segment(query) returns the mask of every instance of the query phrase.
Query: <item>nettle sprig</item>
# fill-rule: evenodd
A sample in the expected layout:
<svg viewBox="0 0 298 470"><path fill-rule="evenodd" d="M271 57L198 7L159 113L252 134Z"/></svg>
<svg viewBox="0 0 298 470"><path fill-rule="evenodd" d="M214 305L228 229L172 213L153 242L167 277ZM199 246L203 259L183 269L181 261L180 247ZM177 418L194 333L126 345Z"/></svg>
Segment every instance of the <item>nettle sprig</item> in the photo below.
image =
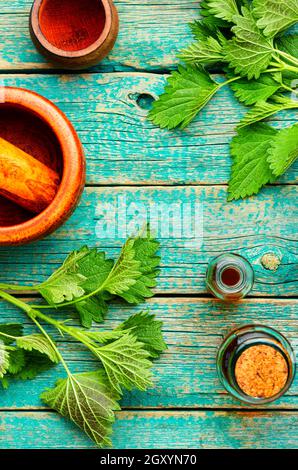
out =
<svg viewBox="0 0 298 470"><path fill-rule="evenodd" d="M284 35L285 30L298 22L298 0L204 0L201 4L201 14L203 19L190 25L195 41L178 55L185 65L178 65L178 70L171 74L164 92L154 104L148 116L151 121L163 128L172 129L176 127L185 128L222 87L229 85L240 102L251 108L238 125L237 136L232 140L231 150L233 165L228 191L228 200L243 198L258 193L262 186L273 182L285 172L298 156L298 123L285 130L277 131L273 128L260 122L283 110L298 108L297 92L296 88L298 76L298 34ZM223 82L216 82L207 71L217 65L228 79Z"/></svg>
<svg viewBox="0 0 298 470"><path fill-rule="evenodd" d="M115 416L114 412L120 409L119 403L124 389L134 389L145 390L152 385L151 367L153 359L158 357L166 348L161 331L162 323L147 312L141 312L131 316L112 331L92 331L83 328L71 326L65 321L59 321L43 311L62 309L76 310L84 327L90 328L93 322L103 322L112 299L119 298L131 304L138 304L153 295L160 259L156 254L160 244L152 238L148 229L146 233L127 239L116 261L108 260L103 252L85 246L69 255L62 266L43 283L35 286L19 286L0 283L0 297L23 310L36 326L40 333L24 336L22 324L0 324L0 379L6 389L11 379L32 379L38 374L58 363L62 364L66 372L66 377L59 380L54 388L47 390L41 395L41 399L52 408L78 425L98 446L107 446L111 444L110 437ZM72 373L54 340L45 328L44 324L50 324L63 336L68 335L86 347L101 364L100 370L83 373ZM46 305L27 303L6 291L38 291L46 301Z"/></svg>

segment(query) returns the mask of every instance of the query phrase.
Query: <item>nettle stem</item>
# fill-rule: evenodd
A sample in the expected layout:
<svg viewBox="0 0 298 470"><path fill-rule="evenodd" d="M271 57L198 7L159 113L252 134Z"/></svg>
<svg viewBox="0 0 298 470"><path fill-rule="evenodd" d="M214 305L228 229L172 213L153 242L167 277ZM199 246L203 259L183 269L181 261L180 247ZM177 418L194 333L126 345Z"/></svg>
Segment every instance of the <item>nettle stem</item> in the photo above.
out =
<svg viewBox="0 0 298 470"><path fill-rule="evenodd" d="M83 344L89 348L90 344L86 341L86 337L82 335L80 331L76 328L70 327L42 313L37 310L37 311L33 312L35 313L35 318L38 318L49 324L50 324L56 328L57 330L65 332L67 334Z"/></svg>
<svg viewBox="0 0 298 470"><path fill-rule="evenodd" d="M278 54L285 58L285 59L293 64L296 64L294 65L298 66L298 60L296 58L289 54L283 51L277 50Z"/></svg>
<svg viewBox="0 0 298 470"><path fill-rule="evenodd" d="M19 308L24 311L27 315L33 313L34 315L34 310L32 307L21 300L1 290L0 291L0 297Z"/></svg>
<svg viewBox="0 0 298 470"><path fill-rule="evenodd" d="M4 333L0 331L0 336L2 336L12 340L15 340L17 337Z"/></svg>
<svg viewBox="0 0 298 470"><path fill-rule="evenodd" d="M64 359L56 345L52 339L48 334L45 329L41 326L39 322L37 321L36 316L38 316L38 312L35 312L35 316L31 316L29 315L31 319L36 325L37 327L49 342L55 351L60 360L68 375L71 375L71 373Z"/></svg>
<svg viewBox="0 0 298 470"><path fill-rule="evenodd" d="M31 291L36 292L36 286L23 286L10 284L0 283L0 288L1 290L18 291Z"/></svg>
<svg viewBox="0 0 298 470"><path fill-rule="evenodd" d="M298 62L293 62L295 66L283 61L278 55L274 55L274 60L269 65L273 68L268 69L264 72L277 72L290 71L296 73L298 73Z"/></svg>
<svg viewBox="0 0 298 470"><path fill-rule="evenodd" d="M47 338L51 343L55 349L61 361L64 366L64 361L60 353L55 345L47 333L39 323L36 319L38 318L51 325L55 327L58 331L62 331L73 337L73 338L89 347L89 344L86 343L86 339L82 337L79 331L74 328L66 326L65 324L58 321L48 316L37 310L38 306L34 306L30 305L15 297L7 293L0 290L0 297L24 311L30 319L31 319Z"/></svg>
<svg viewBox="0 0 298 470"><path fill-rule="evenodd" d="M285 65L284 70L290 71L295 73L298 74L298 66L296 67L286 64Z"/></svg>
<svg viewBox="0 0 298 470"><path fill-rule="evenodd" d="M219 84L218 82L219 87L218 85L218 90L227 85L242 78L241 76L237 76L225 81L224 82Z"/></svg>
<svg viewBox="0 0 298 470"><path fill-rule="evenodd" d="M38 317L42 318L46 322L53 325L58 329L63 329L64 325L49 317L34 309L31 305L27 304L21 300L7 293L0 290L0 297L19 308L24 311L31 320L35 323L38 328L47 339L50 343L56 352L60 360L68 374L71 374L70 371L61 354L54 342L45 330L36 319Z"/></svg>
<svg viewBox="0 0 298 470"><path fill-rule="evenodd" d="M284 89L292 93L297 94L298 94L298 90L292 88L283 83L282 86Z"/></svg>

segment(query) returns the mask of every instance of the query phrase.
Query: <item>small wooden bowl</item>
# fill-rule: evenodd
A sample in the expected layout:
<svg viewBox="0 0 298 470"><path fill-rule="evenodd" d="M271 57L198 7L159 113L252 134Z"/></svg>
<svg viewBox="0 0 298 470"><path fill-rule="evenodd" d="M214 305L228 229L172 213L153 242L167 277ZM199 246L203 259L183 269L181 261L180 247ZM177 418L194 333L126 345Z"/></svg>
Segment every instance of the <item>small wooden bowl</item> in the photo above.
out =
<svg viewBox="0 0 298 470"><path fill-rule="evenodd" d="M52 62L70 69L83 69L97 64L108 54L113 47L117 37L119 28L118 14L112 0L35 0L32 7L30 19L30 29L32 40L39 51Z"/></svg>
<svg viewBox="0 0 298 470"><path fill-rule="evenodd" d="M16 245L23 244L40 239L57 229L72 213L78 202L84 187L85 179L85 160L83 150L79 139L73 127L64 114L52 103L38 94L24 89L7 87L0 87L0 137L10 142L59 173L61 179L59 189L52 203L41 213L37 215L29 212L10 201L0 196L0 245Z"/></svg>

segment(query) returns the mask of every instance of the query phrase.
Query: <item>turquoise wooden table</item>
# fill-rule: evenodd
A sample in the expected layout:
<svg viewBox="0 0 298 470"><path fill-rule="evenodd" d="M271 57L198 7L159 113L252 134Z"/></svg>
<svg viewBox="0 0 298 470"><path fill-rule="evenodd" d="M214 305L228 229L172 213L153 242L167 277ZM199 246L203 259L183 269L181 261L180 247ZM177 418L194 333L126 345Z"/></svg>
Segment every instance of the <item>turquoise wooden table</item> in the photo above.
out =
<svg viewBox="0 0 298 470"><path fill-rule="evenodd" d="M56 103L72 121L83 143L87 158L87 185L79 207L67 223L47 239L27 246L0 250L1 279L7 282L31 283L43 281L61 262L68 252L85 244L101 246L112 256L119 248L121 241L101 238L96 230L104 204L114 204L119 195L139 204L185 202L198 203L203 210L204 222L203 245L199 248L189 246L183 238L161 239L162 268L156 295L147 305L164 323L164 333L169 349L155 365L154 388L145 393L137 392L125 395L114 429L113 441L116 448L292 448L298 446L298 376L286 396L272 404L255 409L242 406L225 392L216 375L215 362L217 349L224 336L235 326L256 322L274 327L286 334L298 352L297 263L297 183L298 165L294 165L280 181L264 190L256 197L234 203L226 203L227 182L230 169L229 145L236 124L245 111L225 87L187 130L170 132L154 128L146 119L147 110L155 97L162 91L168 71L175 66L175 53L191 40L187 24L198 15L198 0L116 0L121 20L120 36L114 50L101 65L81 74L72 74L53 69L35 50L28 35L28 16L32 0L0 0L0 64L2 85L30 88ZM0 391L0 448L89 448L94 445L76 427L45 407L39 399L40 392L62 374L58 367L32 381L13 383L9 391ZM256 270L257 280L251 296L237 306L224 305L212 299L206 292L204 277L208 261L221 252L237 252L248 258ZM73 371L85 371L93 364L90 355L72 341L60 346ZM110 327L140 308L124 307L114 304L107 322ZM1 321L23 321L28 332L32 329L20 313L1 301ZM260 260L267 253L274 253L282 262L276 272L264 268ZM277 128L297 120L297 114L288 111L276 116L273 121Z"/></svg>

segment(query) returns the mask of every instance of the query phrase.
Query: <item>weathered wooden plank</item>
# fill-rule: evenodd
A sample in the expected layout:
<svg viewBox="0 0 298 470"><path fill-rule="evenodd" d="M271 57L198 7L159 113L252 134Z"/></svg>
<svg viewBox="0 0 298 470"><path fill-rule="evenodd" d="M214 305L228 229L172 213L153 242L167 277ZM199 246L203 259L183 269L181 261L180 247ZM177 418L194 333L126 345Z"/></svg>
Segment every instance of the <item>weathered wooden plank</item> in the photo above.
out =
<svg viewBox="0 0 298 470"><path fill-rule="evenodd" d="M226 203L226 188L221 186L211 187L147 187L87 188L80 205L67 223L46 240L23 247L6 248L2 247L0 251L0 261L1 267L0 282L37 283L45 279L64 259L67 253L85 244L100 246L112 256L118 255L120 243L148 219L161 242L162 268L157 291L161 293L186 293L201 294L206 292L205 281L205 274L208 262L223 251L241 253L253 263L256 273L256 281L253 294L271 296L293 296L297 291L298 274L297 265L297 204L297 187L290 185L270 187L254 198L232 203ZM281 265L276 272L266 270L261 263L262 256L270 251L281 258Z"/></svg>
<svg viewBox="0 0 298 470"><path fill-rule="evenodd" d="M164 335L168 349L154 365L154 387L146 392L125 393L123 401L123 407L142 408L234 408L249 407L230 397L221 385L216 373L216 358L217 350L223 339L231 330L245 324L258 323L276 328L287 336L296 352L298 354L298 300L247 300L237 305L230 305L207 299L193 298L152 298L145 306L133 307L122 304L113 304L104 325L94 325L94 329L112 329L131 314L146 308L164 322ZM53 385L58 378L65 376L63 366L59 366L51 371L42 374L33 381L13 381L8 390L0 390L0 408L9 410L20 409L35 409L44 407L39 398L40 393L48 387ZM60 351L74 372L93 370L98 367L98 363L89 352L67 337L62 338L49 326L49 331L57 341ZM23 322L26 333L32 333L35 329L22 312L2 301L0 305L1 322ZM294 382L284 398L262 408L283 409L298 409L298 375ZM78 325L77 317L72 311L63 313L55 312L55 318L70 319L69 325Z"/></svg>
<svg viewBox="0 0 298 470"><path fill-rule="evenodd" d="M113 442L115 448L121 449L144 448L180 448L189 449L228 448L236 449L245 448L296 448L298 443L298 414L291 412L269 412L255 413L243 412L203 411L199 412L193 411L186 412L172 411L136 412L117 412L117 420L114 426ZM38 412L2 412L0 416L0 448L27 448L36 449L47 448L51 449L72 448L94 448L92 442L79 430L71 423L54 413Z"/></svg>
<svg viewBox="0 0 298 470"><path fill-rule="evenodd" d="M165 82L165 76L141 73L120 73L116 74L52 75L2 75L3 84L10 86L19 86L31 89L54 101L67 115L73 123L83 143L87 158L87 182L92 185L121 184L129 185L134 184L218 184L227 183L230 175L231 160L229 147L236 125L246 111L237 101L229 88L224 87L185 131L167 131L154 127L146 118L150 101L161 93ZM285 127L298 119L297 111L286 111L274 117L273 124L279 127ZM298 162L281 179L280 183L292 183L298 180Z"/></svg>
<svg viewBox="0 0 298 470"><path fill-rule="evenodd" d="M161 70L173 68L177 62L176 54L193 39L187 24L199 17L199 6L200 0L162 0L157 3L152 0L115 0L120 18L120 32L114 49L104 61L92 70L101 71L145 70ZM30 38L28 25L30 8L33 0L0 0L0 29L5 40L0 44L0 70L53 69L53 65L45 60L36 50Z"/></svg>
<svg viewBox="0 0 298 470"><path fill-rule="evenodd" d="M181 48L190 41L191 35L187 24L199 15L198 0L164 0L157 3L152 0L116 0L115 3L118 9L120 18L120 30L118 39L114 49L106 59L94 70L120 70L135 69L140 70L149 69L154 70L172 67L176 63L175 55ZM36 50L30 39L28 23L30 9L32 5L32 0L0 0L0 24L1 36L6 39L0 43L0 69L4 70L15 69L46 69L53 68L52 64L48 63Z"/></svg>

